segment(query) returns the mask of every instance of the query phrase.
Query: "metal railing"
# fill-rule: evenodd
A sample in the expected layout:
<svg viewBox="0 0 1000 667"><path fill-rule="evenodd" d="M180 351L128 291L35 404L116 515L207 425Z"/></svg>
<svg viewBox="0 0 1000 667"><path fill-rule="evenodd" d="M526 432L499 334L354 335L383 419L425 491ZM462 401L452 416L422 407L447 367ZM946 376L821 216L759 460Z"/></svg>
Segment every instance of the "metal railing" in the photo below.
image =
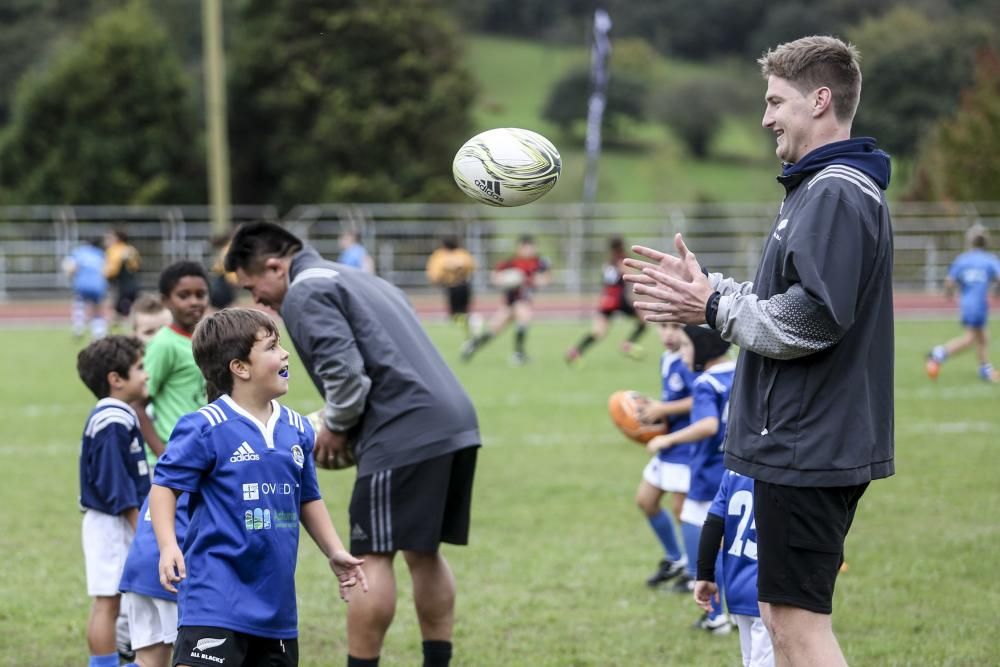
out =
<svg viewBox="0 0 1000 667"><path fill-rule="evenodd" d="M282 221L329 258L337 258L339 233L348 228L356 230L373 258L379 274L407 290L428 289L424 269L427 258L445 234L456 234L477 260L476 286L486 287L488 268L513 251L518 235L533 234L540 249L552 262L554 289L578 293L597 290L609 236L622 236L628 242L670 249L674 232L681 232L704 265L739 278L752 278L763 242L777 208L768 204L723 204L596 205L586 209L581 205L536 205L507 209L472 205L373 204L329 204L296 207ZM68 281L60 269L63 258L84 239L98 237L113 227L124 228L143 257L140 280L145 289L154 289L160 269L177 259L191 259L211 265L215 255L208 207L32 207L0 208L0 299L65 297L68 293ZM999 202L954 205L898 203L892 207L895 236L895 284L902 291L937 290L951 260L964 249L964 231L977 222L1000 237L1000 206ZM270 207L236 206L231 210L234 223L258 219L278 221L277 211Z"/></svg>

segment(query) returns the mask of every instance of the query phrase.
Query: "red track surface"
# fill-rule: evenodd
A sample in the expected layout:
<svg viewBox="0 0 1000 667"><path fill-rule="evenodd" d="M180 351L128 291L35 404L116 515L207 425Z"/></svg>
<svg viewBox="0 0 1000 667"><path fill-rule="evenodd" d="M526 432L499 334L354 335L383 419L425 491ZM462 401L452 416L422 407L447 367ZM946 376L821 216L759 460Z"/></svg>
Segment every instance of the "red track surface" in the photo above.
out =
<svg viewBox="0 0 1000 667"><path fill-rule="evenodd" d="M48 324L68 322L70 307L68 301L9 301L0 303L0 325L21 324ZM550 319L587 317L596 309L597 295L554 294L542 294L536 296L535 305L536 311L540 317ZM934 317L956 315L957 305L940 295L920 293L895 293L895 309L897 316L922 316ZM439 319L445 315L445 306L442 298L437 295L420 294L412 297L413 304L422 318ZM482 314L487 314L500 304L499 294L493 292L477 297L474 310ZM991 305L995 309L1000 309L1000 299L994 298Z"/></svg>

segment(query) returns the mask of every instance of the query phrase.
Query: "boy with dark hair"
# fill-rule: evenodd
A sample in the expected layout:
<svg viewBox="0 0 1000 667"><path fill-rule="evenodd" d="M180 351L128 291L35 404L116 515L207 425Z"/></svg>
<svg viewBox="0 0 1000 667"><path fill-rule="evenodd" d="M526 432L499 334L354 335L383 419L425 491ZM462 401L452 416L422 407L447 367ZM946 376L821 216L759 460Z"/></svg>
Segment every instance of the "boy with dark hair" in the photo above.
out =
<svg viewBox="0 0 1000 667"><path fill-rule="evenodd" d="M161 300L172 316L173 322L157 332L147 346L145 362L149 377L149 401L153 407L155 420L151 422L144 413L139 414L143 431L152 452L150 464L155 465L156 457L161 455L177 420L183 415L197 410L205 401L204 381L191 353L191 338L196 326L203 316L208 305L209 284L206 272L200 263L189 261L180 261L165 267L159 278L159 289Z"/></svg>
<svg viewBox="0 0 1000 667"><path fill-rule="evenodd" d="M950 299L957 287L960 293L960 320L965 332L961 335L933 348L929 354L926 363L926 371L931 380L936 380L941 366L949 357L974 345L979 363L979 377L986 382L1000 382L1000 374L990 363L988 349L989 340L987 328L990 288L1000 280L1000 259L994 254L987 251L988 237L986 229L979 224L968 229L967 237L968 250L957 257L951 265L945 284L945 291Z"/></svg>
<svg viewBox="0 0 1000 667"><path fill-rule="evenodd" d="M461 361L468 361L483 346L499 334L512 322L516 323L514 348L511 364L517 366L527 363L528 359L525 350L526 335L532 319L532 299L535 288L547 285L550 279L550 262L545 258L540 256L533 236L526 234L519 237L514 255L497 264L491 276L491 282L503 290L504 303L491 319L486 331L466 341L461 350ZM521 273L516 284L506 284L505 275Z"/></svg>
<svg viewBox="0 0 1000 667"><path fill-rule="evenodd" d="M456 236L449 235L442 238L441 245L429 256L426 267L426 274L430 283L442 286L445 291L449 317L462 326L468 338L471 330L470 304L472 297L471 277L476 267L475 260L469 251L461 247Z"/></svg>
<svg viewBox="0 0 1000 667"><path fill-rule="evenodd" d="M620 236L610 237L608 244L609 257L602 269L602 290L598 306L598 311L594 316L590 331L573 347L566 352L565 359L568 364L573 364L579 361L590 346L604 338L608 333L611 319L617 312L635 320L635 325L631 334L621 345L622 353L634 359L640 359L644 353L638 342L645 330L646 322L638 316L632 304L629 286L624 279L625 242Z"/></svg>
<svg viewBox="0 0 1000 667"><path fill-rule="evenodd" d="M94 599L87 630L91 667L117 667L116 626L120 603L118 585L130 543L134 535L139 507L150 490L149 471L135 412L129 404L144 398L146 391L146 374L143 368L142 344L136 338L114 335L93 342L78 354L77 367L81 380L99 400L88 418L83 434L79 464L80 504L84 511L82 534L88 592Z"/></svg>
<svg viewBox="0 0 1000 667"><path fill-rule="evenodd" d="M113 298L113 313L118 321L124 320L130 314L133 303L140 289L138 274L141 262L138 250L128 242L128 235L124 229L115 228L105 233L105 259L104 274L107 280L116 289Z"/></svg>
<svg viewBox="0 0 1000 667"><path fill-rule="evenodd" d="M141 293L133 305L131 316L133 335L147 345L160 330L172 323L172 315L158 295L150 293Z"/></svg>
<svg viewBox="0 0 1000 667"><path fill-rule="evenodd" d="M413 598L423 640L425 666L446 667L451 659L456 590L454 575L440 550L440 543L467 544L472 492L480 436L473 403L426 334L403 291L378 277L324 260L315 250L278 225L260 222L238 228L225 263L258 303L279 310L298 353L326 404L316 437L315 458L319 467L339 467L351 450L359 467L350 505L351 551L363 558L373 588L368 595L357 597L348 608L348 665L377 666L385 635L396 610L396 579L392 563L398 551L403 553L413 583Z"/></svg>
<svg viewBox="0 0 1000 667"><path fill-rule="evenodd" d="M312 459L314 432L306 419L276 402L288 389L288 353L280 347L277 327L266 314L250 309L235 308L221 311L204 320L195 331L192 350L206 381L212 402L178 421L167 450L156 469L149 507L160 552L160 582L168 591L177 592L176 584L184 579L179 596L180 619L173 660L175 665L297 665L297 616L294 579L300 521L327 558L338 579L341 597L346 600L350 588L357 584L368 590L361 562L345 550L321 498ZM186 491L195 497L183 555L175 536L176 495Z"/></svg>
<svg viewBox="0 0 1000 667"><path fill-rule="evenodd" d="M723 476L723 447L728 419L728 406L736 363L726 356L730 344L722 339L718 332L700 326L686 325L683 331L691 341L694 349L693 369L697 374L692 387L692 405L689 425L677 431L653 438L646 446L652 454L685 443L695 443L690 460L690 484L681 512L681 530L688 556L688 574L675 584L677 591L693 591L697 565L695 556L698 552L700 532ZM731 631L728 619L718 606L696 623L696 627L719 635Z"/></svg>

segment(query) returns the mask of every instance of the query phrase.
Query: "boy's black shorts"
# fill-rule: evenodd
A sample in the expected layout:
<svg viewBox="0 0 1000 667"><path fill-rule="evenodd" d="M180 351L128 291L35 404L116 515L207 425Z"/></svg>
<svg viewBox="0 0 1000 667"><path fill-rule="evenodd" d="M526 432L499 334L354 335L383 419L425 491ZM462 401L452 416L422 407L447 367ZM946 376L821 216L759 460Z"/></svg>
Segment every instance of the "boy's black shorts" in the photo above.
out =
<svg viewBox="0 0 1000 667"><path fill-rule="evenodd" d="M869 483L845 487L796 487L773 484L754 480L754 508L758 547L758 597L760 602L788 605L823 614L831 614L834 586L843 558L844 541L853 521L857 505Z"/></svg>
<svg viewBox="0 0 1000 667"><path fill-rule="evenodd" d="M464 545L468 542L472 491L478 447L469 447L433 459L360 477L356 480L350 504L350 550L353 555L386 554L401 550L433 553L437 551L441 542Z"/></svg>
<svg viewBox="0 0 1000 667"><path fill-rule="evenodd" d="M294 667L298 665L298 648L297 639L276 639L264 638L223 628L203 626L181 626L174 644L172 666L183 665L214 667L230 665L237 665L249 667Z"/></svg>
<svg viewBox="0 0 1000 667"><path fill-rule="evenodd" d="M469 313L469 307L471 299L471 287L469 283L462 283L447 288L449 311L450 315L463 314Z"/></svg>

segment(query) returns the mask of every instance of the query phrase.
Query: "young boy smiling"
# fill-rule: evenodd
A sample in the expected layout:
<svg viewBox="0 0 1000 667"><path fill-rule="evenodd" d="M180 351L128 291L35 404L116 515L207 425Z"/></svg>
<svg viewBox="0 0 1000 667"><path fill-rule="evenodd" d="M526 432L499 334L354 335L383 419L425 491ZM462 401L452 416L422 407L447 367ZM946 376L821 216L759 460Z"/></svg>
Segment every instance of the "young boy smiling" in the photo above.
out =
<svg viewBox="0 0 1000 667"><path fill-rule="evenodd" d="M165 588L175 592L178 581L185 580L179 592L179 629L172 662L176 665L297 665L297 618L294 579L300 521L324 554L338 579L341 597L347 599L348 589L357 584L368 590L361 562L346 551L321 500L312 455L314 433L307 420L275 401L288 390L288 353L280 346L276 326L268 316L256 310L235 308L221 311L200 322L193 337L194 358L205 377L210 404L180 419L156 470L150 505L153 526L160 549L160 581ZM173 532L177 493L192 493L192 510L183 555Z"/></svg>

